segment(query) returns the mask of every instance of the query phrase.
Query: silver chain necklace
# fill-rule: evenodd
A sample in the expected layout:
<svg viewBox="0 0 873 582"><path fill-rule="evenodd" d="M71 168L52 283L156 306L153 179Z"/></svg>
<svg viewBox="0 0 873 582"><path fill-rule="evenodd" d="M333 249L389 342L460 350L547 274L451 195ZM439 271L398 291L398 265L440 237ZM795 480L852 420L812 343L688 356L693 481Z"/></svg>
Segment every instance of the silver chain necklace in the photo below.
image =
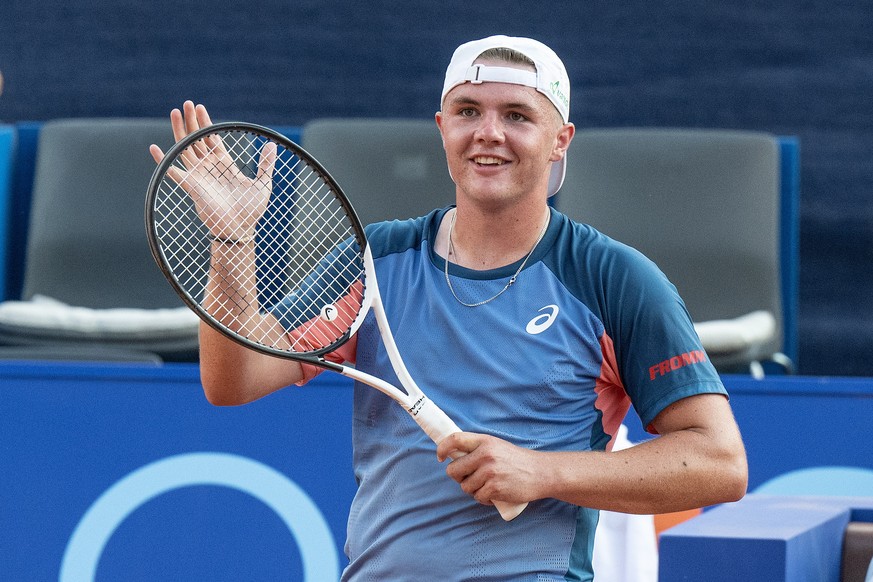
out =
<svg viewBox="0 0 873 582"><path fill-rule="evenodd" d="M452 234L456 216L456 210L452 215L448 233L448 250L444 268L445 279L449 289L456 300L461 304L467 307L477 307L488 303L494 300L508 290L515 282L520 273L534 252L546 232L550 220L546 220L542 228L536 241L516 271L503 288L495 295L485 300L475 303L467 303L460 299L453 287L451 283L448 271L448 266L449 262L448 257L454 255L454 248L452 238Z"/></svg>

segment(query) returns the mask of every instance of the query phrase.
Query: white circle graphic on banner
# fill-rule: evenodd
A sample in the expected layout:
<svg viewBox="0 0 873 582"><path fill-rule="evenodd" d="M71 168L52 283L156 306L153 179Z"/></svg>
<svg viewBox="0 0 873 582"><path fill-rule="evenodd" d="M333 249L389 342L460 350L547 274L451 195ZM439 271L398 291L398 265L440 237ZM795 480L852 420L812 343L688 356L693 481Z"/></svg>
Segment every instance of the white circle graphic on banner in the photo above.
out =
<svg viewBox="0 0 873 582"><path fill-rule="evenodd" d="M193 453L169 457L144 466L132 472L107 489L89 508L76 527L67 545L61 564L59 582L79 582L94 579L101 555L110 538L123 521L135 510L157 496L179 488L198 485L212 485L229 487L247 493L267 505L282 519L296 540L301 558L305 581L339 580L339 562L335 542L323 515L309 496L297 485L280 472L250 458L224 453Z"/></svg>

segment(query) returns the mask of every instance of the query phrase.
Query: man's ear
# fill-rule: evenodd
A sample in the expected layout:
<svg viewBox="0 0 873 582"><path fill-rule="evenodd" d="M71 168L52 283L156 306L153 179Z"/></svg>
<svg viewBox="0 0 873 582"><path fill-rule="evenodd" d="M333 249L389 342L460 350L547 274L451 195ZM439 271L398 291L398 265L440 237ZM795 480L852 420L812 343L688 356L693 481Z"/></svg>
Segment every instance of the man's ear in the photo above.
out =
<svg viewBox="0 0 873 582"><path fill-rule="evenodd" d="M563 158L575 134L575 126L571 123L567 123L561 127L556 138L556 143L551 160L552 161L557 161Z"/></svg>
<svg viewBox="0 0 873 582"><path fill-rule="evenodd" d="M441 135L443 149L445 149L445 140L443 136L442 135L442 129L441 125L442 121L442 112L438 110L435 114L435 121Z"/></svg>

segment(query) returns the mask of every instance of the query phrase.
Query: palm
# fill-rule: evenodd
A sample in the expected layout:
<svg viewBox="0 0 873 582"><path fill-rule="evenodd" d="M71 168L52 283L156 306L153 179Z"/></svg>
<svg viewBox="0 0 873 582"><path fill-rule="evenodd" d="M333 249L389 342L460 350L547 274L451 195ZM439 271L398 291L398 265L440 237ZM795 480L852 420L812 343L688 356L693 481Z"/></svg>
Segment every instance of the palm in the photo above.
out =
<svg viewBox="0 0 873 582"><path fill-rule="evenodd" d="M169 176L188 193L194 202L198 215L213 236L234 239L252 235L259 220L265 212L270 198L272 176L275 159L275 146L269 143L262 149L256 177L251 178L239 169L218 136L211 136L190 145L181 156L181 167L175 167L168 171Z"/></svg>

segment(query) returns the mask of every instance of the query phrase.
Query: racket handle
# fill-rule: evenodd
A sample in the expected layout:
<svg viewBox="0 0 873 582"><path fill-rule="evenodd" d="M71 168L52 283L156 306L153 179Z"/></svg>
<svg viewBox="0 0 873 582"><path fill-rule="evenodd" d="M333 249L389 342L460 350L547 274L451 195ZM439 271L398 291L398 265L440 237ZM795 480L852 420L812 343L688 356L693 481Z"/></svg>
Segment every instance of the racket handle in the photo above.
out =
<svg viewBox="0 0 873 582"><path fill-rule="evenodd" d="M417 409L409 411L413 418L431 439L438 444L446 437L456 432L461 432L460 428L437 406L431 400L423 399ZM505 521L511 521L523 512L529 503L513 504L501 501L493 501L494 506ZM453 460L463 456L467 453L456 452L450 456Z"/></svg>
<svg viewBox="0 0 873 582"><path fill-rule="evenodd" d="M493 501L494 505L497 509L502 518L506 521L511 521L520 515L524 511L528 504L527 502L516 504L512 504L500 501Z"/></svg>

